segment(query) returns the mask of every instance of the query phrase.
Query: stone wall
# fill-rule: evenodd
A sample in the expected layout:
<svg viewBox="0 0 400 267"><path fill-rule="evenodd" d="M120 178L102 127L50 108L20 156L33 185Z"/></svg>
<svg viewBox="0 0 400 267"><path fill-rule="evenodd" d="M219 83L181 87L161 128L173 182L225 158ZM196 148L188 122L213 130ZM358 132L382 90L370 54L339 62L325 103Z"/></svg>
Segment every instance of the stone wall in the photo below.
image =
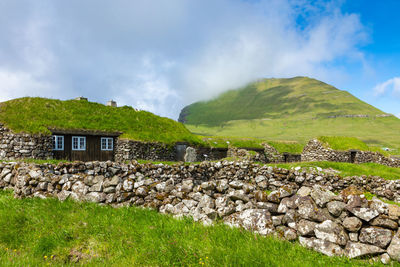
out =
<svg viewBox="0 0 400 267"><path fill-rule="evenodd" d="M14 133L0 124L0 160L11 160L25 158L43 159L47 159L52 158L52 137L44 135L38 135L24 134Z"/></svg>
<svg viewBox="0 0 400 267"><path fill-rule="evenodd" d="M400 181L387 181L374 177L355 177L342 179L334 174L325 173L320 170L302 170L298 168L290 170L262 166L246 162L225 162L205 162L195 165L178 164L173 166L158 164L140 164L133 162L126 164L109 162L63 163L57 165L45 164L41 165L20 163L0 163L0 188L13 188L16 197L55 197L62 201L68 198L76 200L110 204L115 206L130 205L149 207L159 211L177 216L191 216L194 220L209 224L218 218L229 225L240 227L265 235L271 234L289 240L299 240L300 244L330 256L343 255L353 258L357 257L378 255L382 261L400 260L399 206L387 204L376 198L371 201L366 200L362 193L366 189L392 199L399 199ZM337 195L329 190L342 190ZM273 190L269 195L266 190Z"/></svg>
<svg viewBox="0 0 400 267"><path fill-rule="evenodd" d="M378 152L364 151L340 151L334 150L330 148L325 147L319 140L313 139L306 145L301 155L301 161L329 161L342 162L361 163L365 163L370 162L377 163L385 165L392 167L400 167L400 159L393 157L386 157Z"/></svg>
<svg viewBox="0 0 400 267"><path fill-rule="evenodd" d="M125 139L118 139L116 143L115 149L115 153L114 157L116 161L127 161L141 159L145 160L162 161L176 161L177 155L177 151L173 145L167 145L162 143L148 142L143 142Z"/></svg>

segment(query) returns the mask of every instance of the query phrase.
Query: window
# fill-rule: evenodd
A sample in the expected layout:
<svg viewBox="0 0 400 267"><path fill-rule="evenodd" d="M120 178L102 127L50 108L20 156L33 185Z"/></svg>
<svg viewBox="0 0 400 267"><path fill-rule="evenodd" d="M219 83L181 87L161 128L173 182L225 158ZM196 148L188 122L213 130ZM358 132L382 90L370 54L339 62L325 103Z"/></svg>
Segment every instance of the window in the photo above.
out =
<svg viewBox="0 0 400 267"><path fill-rule="evenodd" d="M101 140L101 150L106 151L112 151L113 149L113 138L109 137L102 137Z"/></svg>
<svg viewBox="0 0 400 267"><path fill-rule="evenodd" d="M53 141L53 150L62 150L60 151L64 150L64 136L57 135L53 135L52 137Z"/></svg>
<svg viewBox="0 0 400 267"><path fill-rule="evenodd" d="M72 150L82 151L86 150L86 137L80 136L73 136L72 139Z"/></svg>

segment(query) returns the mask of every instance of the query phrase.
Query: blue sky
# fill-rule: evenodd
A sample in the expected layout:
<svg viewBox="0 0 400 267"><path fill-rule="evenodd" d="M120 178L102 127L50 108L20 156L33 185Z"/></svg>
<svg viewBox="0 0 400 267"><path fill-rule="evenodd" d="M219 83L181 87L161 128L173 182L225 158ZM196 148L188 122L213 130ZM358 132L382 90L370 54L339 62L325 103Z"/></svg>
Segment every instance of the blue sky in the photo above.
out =
<svg viewBox="0 0 400 267"><path fill-rule="evenodd" d="M390 0L334 0L330 1L282 0L133 0L84 0L55 1L49 0L0 0L0 101L26 96L40 96L67 99L82 95L93 101L105 103L108 99L115 99L121 105L129 105L176 119L182 107L195 101L209 99L227 90L239 87L259 78L305 76L314 77L349 92L386 112L400 115L400 20L397 14L400 7L400 1Z"/></svg>

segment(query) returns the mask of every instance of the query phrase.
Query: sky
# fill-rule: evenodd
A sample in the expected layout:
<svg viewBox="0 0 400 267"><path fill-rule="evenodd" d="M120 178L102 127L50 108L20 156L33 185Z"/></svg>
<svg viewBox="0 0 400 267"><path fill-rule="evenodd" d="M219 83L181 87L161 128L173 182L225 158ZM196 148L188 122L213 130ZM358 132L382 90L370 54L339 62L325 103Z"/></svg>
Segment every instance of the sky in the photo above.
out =
<svg viewBox="0 0 400 267"><path fill-rule="evenodd" d="M81 95L92 101L103 103L111 99L116 100L119 105L128 105L176 120L182 107L197 101L210 99L229 89L234 89L261 78L306 76L318 79L350 93L386 112L400 116L400 20L398 16L400 0L334 0L330 1L280 0L84 0L55 1L51 0L0 0L0 101L27 96L37 96L62 99L71 99Z"/></svg>

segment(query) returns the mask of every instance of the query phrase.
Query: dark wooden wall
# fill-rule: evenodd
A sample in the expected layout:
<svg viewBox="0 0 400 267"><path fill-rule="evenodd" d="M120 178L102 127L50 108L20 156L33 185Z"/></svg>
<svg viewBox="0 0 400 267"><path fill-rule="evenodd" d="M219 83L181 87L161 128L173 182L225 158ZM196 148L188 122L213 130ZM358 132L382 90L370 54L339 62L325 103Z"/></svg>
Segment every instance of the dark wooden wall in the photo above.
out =
<svg viewBox="0 0 400 267"><path fill-rule="evenodd" d="M89 135L64 135L64 151L53 151L54 159L62 159L70 161L105 161L109 160L114 161L114 151L101 151L101 136ZM72 151L72 136L86 136L86 151ZM116 138L112 136L113 140L114 149L115 151Z"/></svg>

